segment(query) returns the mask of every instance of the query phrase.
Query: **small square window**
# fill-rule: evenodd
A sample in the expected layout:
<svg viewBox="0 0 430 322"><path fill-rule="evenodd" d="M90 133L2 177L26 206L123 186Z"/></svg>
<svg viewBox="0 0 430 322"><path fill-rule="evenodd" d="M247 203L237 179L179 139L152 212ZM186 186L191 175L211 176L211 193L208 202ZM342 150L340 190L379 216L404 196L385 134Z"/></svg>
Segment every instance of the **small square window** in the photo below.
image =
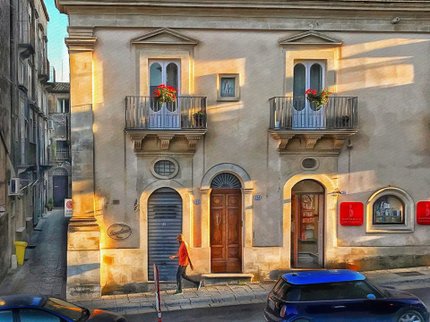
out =
<svg viewBox="0 0 430 322"><path fill-rule="evenodd" d="M238 101L239 99L239 74L219 74L218 77L218 101Z"/></svg>

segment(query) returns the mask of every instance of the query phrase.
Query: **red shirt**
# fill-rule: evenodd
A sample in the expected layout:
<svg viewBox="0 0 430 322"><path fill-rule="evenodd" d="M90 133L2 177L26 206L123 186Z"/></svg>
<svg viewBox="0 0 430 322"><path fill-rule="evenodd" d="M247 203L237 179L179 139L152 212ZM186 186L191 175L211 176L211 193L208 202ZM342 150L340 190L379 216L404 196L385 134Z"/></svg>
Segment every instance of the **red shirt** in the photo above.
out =
<svg viewBox="0 0 430 322"><path fill-rule="evenodd" d="M185 242L181 242L178 252L178 262L180 266L187 266L189 265L188 252Z"/></svg>

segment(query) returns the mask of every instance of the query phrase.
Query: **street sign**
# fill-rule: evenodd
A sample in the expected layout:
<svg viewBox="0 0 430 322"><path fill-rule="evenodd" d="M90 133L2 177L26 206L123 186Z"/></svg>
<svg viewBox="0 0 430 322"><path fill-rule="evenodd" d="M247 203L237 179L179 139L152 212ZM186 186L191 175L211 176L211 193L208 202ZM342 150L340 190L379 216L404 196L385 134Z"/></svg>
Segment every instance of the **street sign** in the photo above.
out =
<svg viewBox="0 0 430 322"><path fill-rule="evenodd" d="M72 212L73 206L72 199L64 199L64 216L66 217L70 217L72 216Z"/></svg>
<svg viewBox="0 0 430 322"><path fill-rule="evenodd" d="M158 322L162 322L161 302L160 299L160 289L159 272L158 268L156 264L153 264L154 277L155 287L156 307Z"/></svg>

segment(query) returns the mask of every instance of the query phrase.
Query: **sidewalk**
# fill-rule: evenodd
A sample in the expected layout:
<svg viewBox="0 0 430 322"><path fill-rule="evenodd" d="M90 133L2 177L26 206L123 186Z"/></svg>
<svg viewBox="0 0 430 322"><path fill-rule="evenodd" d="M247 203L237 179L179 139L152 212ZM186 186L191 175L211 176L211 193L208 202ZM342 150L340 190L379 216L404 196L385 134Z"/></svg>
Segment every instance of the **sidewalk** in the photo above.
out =
<svg viewBox="0 0 430 322"><path fill-rule="evenodd" d="M161 307L162 311L171 311L197 308L226 306L257 303L264 303L268 294L274 285L274 282L266 283L253 283L242 285L207 286L198 291L194 289L185 289L183 294L179 295L174 295L174 290L165 291L161 291ZM378 285L387 285L395 287L399 289L430 288L430 266L428 267L417 267L363 272L371 281ZM146 293L104 296L100 299L96 300L84 301L78 302L83 306L94 308L102 308L121 313L125 315L155 312L155 295L152 293Z"/></svg>

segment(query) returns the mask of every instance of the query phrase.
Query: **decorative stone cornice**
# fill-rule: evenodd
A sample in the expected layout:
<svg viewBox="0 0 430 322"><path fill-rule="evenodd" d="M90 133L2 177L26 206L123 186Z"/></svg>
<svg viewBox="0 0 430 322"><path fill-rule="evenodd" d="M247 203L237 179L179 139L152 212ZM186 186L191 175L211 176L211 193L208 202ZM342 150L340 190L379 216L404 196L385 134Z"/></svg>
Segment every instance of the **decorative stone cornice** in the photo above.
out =
<svg viewBox="0 0 430 322"><path fill-rule="evenodd" d="M69 27L68 29L69 37L65 39L65 42L68 47L69 52L76 51L94 51L94 49L97 39L94 35L94 31L93 28Z"/></svg>
<svg viewBox="0 0 430 322"><path fill-rule="evenodd" d="M133 143L134 152L137 154L142 153L164 152L175 153L194 153L196 149L198 141L203 138L207 130L205 129L183 130L180 129L176 130L126 130Z"/></svg>
<svg viewBox="0 0 430 322"><path fill-rule="evenodd" d="M220 0L189 0L185 1L167 0L135 0L131 1L123 0L56 0L56 5L62 13L68 12L69 8L90 6L105 7L107 6L114 7L120 6L125 7L155 7L164 8L168 7L183 8L208 8L249 9L289 9L322 10L336 10L395 11L413 11L430 10L430 4L424 0L387 0L383 1L367 0L301 0L289 1L281 0L273 1L251 0L234 0L230 1Z"/></svg>
<svg viewBox="0 0 430 322"><path fill-rule="evenodd" d="M279 142L278 147L279 154L293 154L295 155L300 154L310 155L308 154L323 156L337 156L343 147L347 138L356 134L359 131L355 129L349 129L347 130L269 130L270 136Z"/></svg>

